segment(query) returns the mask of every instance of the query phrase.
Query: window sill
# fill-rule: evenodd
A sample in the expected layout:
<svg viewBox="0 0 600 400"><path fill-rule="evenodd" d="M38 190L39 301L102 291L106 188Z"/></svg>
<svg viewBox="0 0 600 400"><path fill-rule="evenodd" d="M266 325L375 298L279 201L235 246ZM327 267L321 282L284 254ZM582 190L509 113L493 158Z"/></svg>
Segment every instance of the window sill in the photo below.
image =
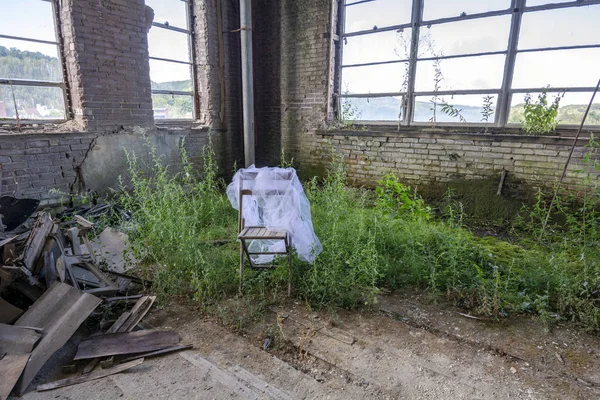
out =
<svg viewBox="0 0 600 400"><path fill-rule="evenodd" d="M472 126L451 126L433 128L429 126L400 126L400 129L396 126L380 124L369 124L343 129L330 127L325 129L317 130L317 134L325 136L386 137L390 137L439 138L474 140L517 140L525 142L555 143L560 142L572 142L578 130L565 128L557 129L552 135L533 135L525 133L522 129L515 127L508 127L502 128L492 127ZM595 128L583 128L579 141L584 145L589 139L589 132L599 130Z"/></svg>

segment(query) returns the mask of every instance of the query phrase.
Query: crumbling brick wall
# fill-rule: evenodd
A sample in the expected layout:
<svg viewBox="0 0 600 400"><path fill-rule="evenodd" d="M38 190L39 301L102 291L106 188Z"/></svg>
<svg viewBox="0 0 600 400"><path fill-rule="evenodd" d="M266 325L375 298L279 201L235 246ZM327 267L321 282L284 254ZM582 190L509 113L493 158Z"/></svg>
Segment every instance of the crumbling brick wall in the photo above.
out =
<svg viewBox="0 0 600 400"><path fill-rule="evenodd" d="M124 147L141 155L147 154L146 139L156 146L167 162L177 163L178 147L184 145L190 158L201 168L200 154L210 135L223 173L229 173L234 162L241 160L241 100L239 30L239 13L237 2L229 0L194 1L193 17L196 51L195 66L199 110L198 121L182 124L168 124L157 129L153 120L145 6L144 0L65 0L60 2L60 20L73 120L62 126L26 127L21 134L0 128L0 195L37 198L52 201L60 197L49 189L78 193L83 190L105 192L116 186L118 176L126 172Z"/></svg>

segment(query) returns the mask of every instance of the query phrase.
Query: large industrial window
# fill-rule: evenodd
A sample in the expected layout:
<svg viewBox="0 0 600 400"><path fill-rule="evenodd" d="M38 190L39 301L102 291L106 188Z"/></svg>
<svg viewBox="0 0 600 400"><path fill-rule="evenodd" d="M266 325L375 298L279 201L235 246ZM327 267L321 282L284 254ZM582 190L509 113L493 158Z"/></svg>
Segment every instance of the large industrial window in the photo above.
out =
<svg viewBox="0 0 600 400"><path fill-rule="evenodd" d="M194 118L195 111L194 98L194 88L191 40L190 2L186 0L146 0L146 4L152 8L155 14L154 21L148 35L150 63L150 72L154 118L158 120L190 120Z"/></svg>
<svg viewBox="0 0 600 400"><path fill-rule="evenodd" d="M0 0L0 14L2 20L0 24L0 120L15 121L55 120L61 121L66 119L66 91L60 48L57 31L55 2L42 0Z"/></svg>
<svg viewBox="0 0 600 400"><path fill-rule="evenodd" d="M520 123L522 117L524 100L527 94L534 97L546 90L549 101L560 97L558 119L563 126L579 124L600 75L600 0L559 1L558 0L347 0L342 10L343 21L341 74L339 93L339 112L343 118L365 121L396 123L400 125L418 125L487 124L501 126ZM587 125L600 126L600 98L597 98L593 113L587 119Z"/></svg>

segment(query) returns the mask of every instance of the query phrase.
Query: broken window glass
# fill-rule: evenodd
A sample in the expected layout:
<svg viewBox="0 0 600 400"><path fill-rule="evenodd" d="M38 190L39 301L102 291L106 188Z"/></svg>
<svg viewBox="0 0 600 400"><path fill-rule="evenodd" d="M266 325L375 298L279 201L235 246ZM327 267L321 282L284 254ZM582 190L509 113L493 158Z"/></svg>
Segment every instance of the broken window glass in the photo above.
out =
<svg viewBox="0 0 600 400"><path fill-rule="evenodd" d="M510 15L500 16L431 25L421 27L419 37L419 58L442 56L470 54L499 51L507 51L511 19Z"/></svg>
<svg viewBox="0 0 600 400"><path fill-rule="evenodd" d="M415 101L413 117L413 121L418 122L430 122L441 123L445 122L460 123L472 123L479 124L494 123L496 110L497 98L497 94L476 94L474 95L449 95L417 96Z"/></svg>
<svg viewBox="0 0 600 400"><path fill-rule="evenodd" d="M420 61L417 62L415 90L420 91L449 90L488 89L498 89L501 87L505 60L505 55L493 55L489 56L481 56Z"/></svg>
<svg viewBox="0 0 600 400"><path fill-rule="evenodd" d="M342 73L342 94L351 93L361 93L365 94L374 93L393 93L406 91L408 76L408 63L400 63L355 67L344 67Z"/></svg>
<svg viewBox="0 0 600 400"><path fill-rule="evenodd" d="M403 119L403 96L386 96L384 97L369 97L363 98L341 97L341 108L343 111L343 118L351 121L355 120L372 121L398 121Z"/></svg>
<svg viewBox="0 0 600 400"><path fill-rule="evenodd" d="M600 30L597 25L600 20L600 5L594 5L551 10L529 12L523 13L518 45L519 50L525 49L581 45L596 44L600 43Z"/></svg>
<svg viewBox="0 0 600 400"><path fill-rule="evenodd" d="M343 57L343 65L348 65L388 61L405 60L409 59L410 55L411 29L408 28L400 31L388 31L344 38Z"/></svg>
<svg viewBox="0 0 600 400"><path fill-rule="evenodd" d="M385 27L405 24L410 23L412 10L412 0L377 0L351 5L359 0L347 0L345 10L345 32L348 33L367 30L374 30Z"/></svg>
<svg viewBox="0 0 600 400"><path fill-rule="evenodd" d="M595 87L598 80L598 65L600 65L600 48L587 49L563 50L519 53L516 59L513 81L513 88L543 88L547 86L556 87Z"/></svg>
<svg viewBox="0 0 600 400"><path fill-rule="evenodd" d="M510 8L511 0L455 0L451 1L447 0L424 0L423 20L426 21L451 17L458 17L462 15L469 15L483 13L491 11L504 10Z"/></svg>
<svg viewBox="0 0 600 400"><path fill-rule="evenodd" d="M557 97L560 97L557 119L560 125L579 125L581 121L592 96L592 92L547 92L547 100L550 105ZM525 93L516 93L512 95L508 124L520 124L523 118L525 99ZM600 97L596 96L589 113L586 119L585 126L600 126ZM530 92L533 100L537 99L541 92Z"/></svg>

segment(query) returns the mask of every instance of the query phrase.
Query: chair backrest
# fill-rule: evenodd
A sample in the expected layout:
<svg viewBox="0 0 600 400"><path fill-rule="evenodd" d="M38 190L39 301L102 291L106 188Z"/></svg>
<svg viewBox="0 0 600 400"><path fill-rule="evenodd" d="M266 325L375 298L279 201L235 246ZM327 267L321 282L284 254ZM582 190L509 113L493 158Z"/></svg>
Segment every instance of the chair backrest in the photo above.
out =
<svg viewBox="0 0 600 400"><path fill-rule="evenodd" d="M238 234L244 229L243 206L243 196L252 196L253 194L252 189L245 189L244 182L253 182L257 175L258 175L259 171L246 171L244 177L240 181L240 188L238 198ZM293 176L291 172L286 171L278 174L283 180L292 180ZM266 195L271 195L275 196L285 194L281 191L276 189L272 189L274 190L265 192Z"/></svg>

